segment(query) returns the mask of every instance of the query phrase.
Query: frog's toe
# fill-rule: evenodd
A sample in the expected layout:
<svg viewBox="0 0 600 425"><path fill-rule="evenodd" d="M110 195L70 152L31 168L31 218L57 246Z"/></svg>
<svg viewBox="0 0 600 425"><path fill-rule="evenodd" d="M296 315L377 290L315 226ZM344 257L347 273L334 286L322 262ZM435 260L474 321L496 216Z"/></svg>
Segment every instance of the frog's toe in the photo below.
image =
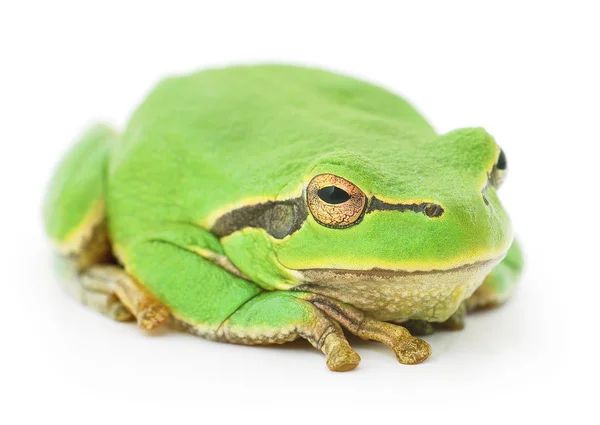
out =
<svg viewBox="0 0 600 425"><path fill-rule="evenodd" d="M356 368L360 361L360 357L351 347L337 324L333 324L331 330L323 342L321 349L327 356L327 365L330 370L342 372L352 370Z"/></svg>
<svg viewBox="0 0 600 425"><path fill-rule="evenodd" d="M165 305L158 303L154 303L147 306L140 311L137 317L138 326L144 330L151 331L155 329L161 325L166 322L169 316L169 309Z"/></svg>
<svg viewBox="0 0 600 425"><path fill-rule="evenodd" d="M405 364L418 364L424 361L430 356L432 351L430 345L425 341L419 338L411 337L410 338L403 340L401 344L396 348L394 350L400 363Z"/></svg>
<svg viewBox="0 0 600 425"><path fill-rule="evenodd" d="M352 349L348 350L341 350L333 352L327 359L327 365L330 370L335 371L341 372L348 371L355 369L358 365L360 361L360 356L354 351Z"/></svg>

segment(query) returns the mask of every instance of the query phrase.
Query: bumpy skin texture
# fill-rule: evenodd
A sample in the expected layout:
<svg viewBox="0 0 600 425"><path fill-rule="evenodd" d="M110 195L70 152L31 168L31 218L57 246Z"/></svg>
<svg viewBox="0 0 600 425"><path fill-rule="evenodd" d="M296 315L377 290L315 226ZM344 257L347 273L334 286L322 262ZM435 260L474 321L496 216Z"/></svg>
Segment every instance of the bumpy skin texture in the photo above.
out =
<svg viewBox="0 0 600 425"><path fill-rule="evenodd" d="M513 237L509 219L495 193L500 149L483 128L468 128L439 136L405 100L383 89L355 79L315 69L288 66L266 65L215 69L161 81L134 114L117 144L107 135L86 135L60 168L49 192L46 211L47 232L59 244L91 227L99 204L107 206L105 215L114 253L125 270L171 310L172 315L189 329L209 338L245 343L282 342L302 335L325 352L338 343L337 322L368 338L387 331L360 315L387 321L420 320L444 322L479 288L481 299L470 302L474 308L506 300L521 269L521 254L514 244L508 262L500 263L511 246ZM364 211L343 228L325 225L314 219L306 202L307 184L321 174L340 176L365 196ZM409 343L395 350L399 358L410 358ZM357 362L345 348L331 356ZM337 310L351 312L331 320ZM481 287L482 280L499 265Z"/></svg>

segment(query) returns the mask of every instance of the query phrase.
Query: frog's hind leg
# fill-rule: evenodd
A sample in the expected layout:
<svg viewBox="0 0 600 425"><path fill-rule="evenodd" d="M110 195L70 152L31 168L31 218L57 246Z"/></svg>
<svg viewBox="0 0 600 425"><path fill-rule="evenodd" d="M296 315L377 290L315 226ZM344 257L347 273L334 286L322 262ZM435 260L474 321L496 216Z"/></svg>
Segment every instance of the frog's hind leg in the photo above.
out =
<svg viewBox="0 0 600 425"><path fill-rule="evenodd" d="M58 253L78 261L78 268L84 268L95 262L106 261L110 258L110 244L106 230L105 213L106 169L110 146L116 138L116 134L108 127L103 125L96 125L83 134L59 164L52 178L46 194L43 210L45 231L54 243Z"/></svg>
<svg viewBox="0 0 600 425"><path fill-rule="evenodd" d="M81 286L83 290L83 302L88 306L117 320L128 320L134 318L142 329L152 330L164 323L169 317L169 310L144 289L129 275L122 268L112 265L96 265L83 272L80 277Z"/></svg>
<svg viewBox="0 0 600 425"><path fill-rule="evenodd" d="M129 321L134 319L133 315L114 293L107 289L102 288L98 283L93 283L91 277L86 277L87 271L80 273L73 259L64 257L57 256L55 260L61 273L60 282L63 288L70 296L84 305L113 319L119 321Z"/></svg>
<svg viewBox="0 0 600 425"><path fill-rule="evenodd" d="M69 294L84 305L117 321L124 321L137 320L139 326L146 330L152 330L167 320L169 316L169 310L163 305L112 259L112 254L109 243L105 224L98 224L90 239L80 247L79 252L72 253L68 256L58 254L58 263L62 272L61 282Z"/></svg>
<svg viewBox="0 0 600 425"><path fill-rule="evenodd" d="M126 321L137 320L138 325L144 330L152 330L168 320L170 311L144 289L128 274L119 266L111 264L100 264L94 265L84 270L78 270L74 261L66 258L58 258L63 272L61 282L65 290L75 299L89 308L118 321Z"/></svg>
<svg viewBox="0 0 600 425"><path fill-rule="evenodd" d="M62 282L69 293L83 304L116 320L122 321L137 318L141 328L150 329L167 319L168 313L164 307L142 288L121 268L116 265L107 226L105 207L105 173L110 146L116 139L116 135L108 126L96 125L86 132L68 153L59 166L52 179L44 205L45 230L55 244L59 269L62 273Z"/></svg>
<svg viewBox="0 0 600 425"><path fill-rule="evenodd" d="M517 242L514 241L503 261L495 267L485 279L481 286L475 291L471 297L466 300L466 307L468 311L493 307L500 305L507 301L513 293L523 268L523 258L521 250Z"/></svg>
<svg viewBox="0 0 600 425"><path fill-rule="evenodd" d="M145 289L121 267L114 262L105 224L102 222L97 224L89 239L79 247L79 251L70 253L67 257L58 253L57 262L62 273L61 282L69 294L84 305L117 321L124 321L137 320L138 325L145 330L152 330L167 320L169 316L169 310Z"/></svg>

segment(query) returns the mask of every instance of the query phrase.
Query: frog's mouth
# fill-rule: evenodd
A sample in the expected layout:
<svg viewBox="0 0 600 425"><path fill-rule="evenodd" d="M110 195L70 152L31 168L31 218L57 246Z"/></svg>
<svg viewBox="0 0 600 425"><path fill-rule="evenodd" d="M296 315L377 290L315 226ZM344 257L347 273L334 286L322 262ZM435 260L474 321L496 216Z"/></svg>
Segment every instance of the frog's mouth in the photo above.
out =
<svg viewBox="0 0 600 425"><path fill-rule="evenodd" d="M296 289L305 289L309 286L314 287L321 284L328 285L339 283L349 284L367 282L392 282L399 283L410 280L421 279L424 281L431 281L437 278L444 280L451 276L463 276L478 275L484 272L488 272L504 258L505 254L489 259L463 264L446 269L414 270L374 268L370 269L319 268L315 268L301 269L296 271L302 276L303 283L296 287Z"/></svg>

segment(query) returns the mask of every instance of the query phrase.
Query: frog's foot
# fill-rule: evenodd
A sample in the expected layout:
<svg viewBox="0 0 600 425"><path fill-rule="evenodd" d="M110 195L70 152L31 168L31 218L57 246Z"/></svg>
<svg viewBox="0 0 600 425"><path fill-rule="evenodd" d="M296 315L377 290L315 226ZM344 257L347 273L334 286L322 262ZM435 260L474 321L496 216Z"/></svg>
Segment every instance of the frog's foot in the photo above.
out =
<svg viewBox="0 0 600 425"><path fill-rule="evenodd" d="M368 339L378 341L384 343L392 349L400 363L407 364L417 364L422 362L430 356L431 352L431 348L428 343L421 339L413 337L407 329L401 326L376 320L367 316L361 311L351 306L322 296L315 295L311 295L305 298L354 334L364 339Z"/></svg>
<svg viewBox="0 0 600 425"><path fill-rule="evenodd" d="M327 356L327 365L330 370L335 371L348 371L357 367L360 361L360 357L350 346L338 324L330 321L331 325L327 334L322 339L320 346L321 351Z"/></svg>
<svg viewBox="0 0 600 425"><path fill-rule="evenodd" d="M121 268L109 265L97 265L81 273L79 280L81 287L80 300L87 306L116 320L125 321L135 318L142 329L152 330L165 322L169 316L169 310L145 290L130 276Z"/></svg>
<svg viewBox="0 0 600 425"><path fill-rule="evenodd" d="M267 344L279 344L301 337L307 340L316 348L320 350L326 355L328 368L333 371L348 371L356 368L360 361L360 357L350 346L339 325L310 303L303 300L295 294L283 292L266 292L258 295L248 301L235 311L217 330L216 339L227 342L250 345Z"/></svg>
<svg viewBox="0 0 600 425"><path fill-rule="evenodd" d="M375 320L365 316L363 320L357 328L353 329L349 326L349 330L362 338L374 340L381 342L387 345L394 351L399 362L405 364L417 364L422 362L430 356L431 352L431 348L428 343L421 339L412 336L406 329L401 326Z"/></svg>

